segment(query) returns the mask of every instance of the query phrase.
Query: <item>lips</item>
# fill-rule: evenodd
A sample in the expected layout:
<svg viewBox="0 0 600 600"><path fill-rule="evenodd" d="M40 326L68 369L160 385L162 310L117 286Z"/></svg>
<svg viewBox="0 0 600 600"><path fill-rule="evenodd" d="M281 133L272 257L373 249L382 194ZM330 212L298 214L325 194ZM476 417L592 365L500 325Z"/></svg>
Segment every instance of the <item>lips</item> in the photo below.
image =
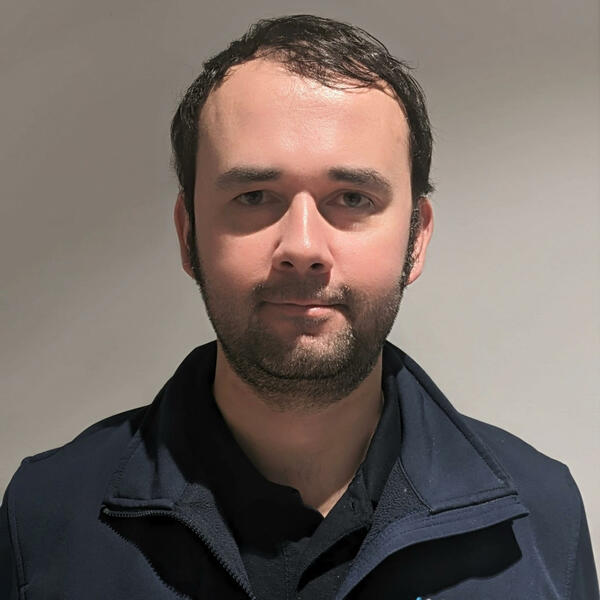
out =
<svg viewBox="0 0 600 600"><path fill-rule="evenodd" d="M285 305L292 305L310 307L315 306L315 307L319 306L321 307L334 306L338 305L337 303L327 302L322 301L324 300L316 299L303 300L297 299L289 299L291 300L275 301L265 301L272 304Z"/></svg>
<svg viewBox="0 0 600 600"><path fill-rule="evenodd" d="M341 309L343 305L335 304L325 304L321 301L307 300L300 300L296 301L274 302L265 301L264 305L267 310L273 310L285 315L291 316L317 318L321 318L329 316L334 312Z"/></svg>

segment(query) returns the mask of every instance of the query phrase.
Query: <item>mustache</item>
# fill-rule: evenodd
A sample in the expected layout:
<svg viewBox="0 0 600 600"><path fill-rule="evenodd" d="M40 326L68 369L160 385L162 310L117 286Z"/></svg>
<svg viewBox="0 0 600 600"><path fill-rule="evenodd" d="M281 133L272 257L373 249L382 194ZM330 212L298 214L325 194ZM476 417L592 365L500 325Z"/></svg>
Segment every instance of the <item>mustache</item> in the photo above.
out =
<svg viewBox="0 0 600 600"><path fill-rule="evenodd" d="M252 295L255 301L259 302L263 301L280 303L291 301L317 301L326 304L352 305L355 300L355 294L349 286L343 285L336 287L329 287L310 280L290 280L285 282L271 283L265 282L255 285L252 291Z"/></svg>

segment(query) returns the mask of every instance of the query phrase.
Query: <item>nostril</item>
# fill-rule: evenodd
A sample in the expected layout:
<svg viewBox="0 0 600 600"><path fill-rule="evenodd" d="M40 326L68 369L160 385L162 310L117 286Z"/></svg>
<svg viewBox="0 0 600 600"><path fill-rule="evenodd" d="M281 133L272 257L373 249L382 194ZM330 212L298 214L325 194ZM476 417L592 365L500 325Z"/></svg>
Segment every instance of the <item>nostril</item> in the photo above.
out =
<svg viewBox="0 0 600 600"><path fill-rule="evenodd" d="M311 263L310 269L315 271L320 270L325 266L321 263L313 263L312 265Z"/></svg>

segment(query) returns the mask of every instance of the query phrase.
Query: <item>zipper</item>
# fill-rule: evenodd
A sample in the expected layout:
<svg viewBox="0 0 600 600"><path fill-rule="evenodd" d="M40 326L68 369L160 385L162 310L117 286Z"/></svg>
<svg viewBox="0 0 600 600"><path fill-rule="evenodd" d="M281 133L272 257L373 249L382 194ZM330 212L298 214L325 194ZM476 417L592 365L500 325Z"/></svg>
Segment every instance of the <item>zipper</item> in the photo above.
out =
<svg viewBox="0 0 600 600"><path fill-rule="evenodd" d="M207 537L189 520L177 514L167 510L149 509L125 511L119 511L113 510L105 506L102 509L103 514L111 517L120 518L166 517L168 517L179 522L191 530L200 539L220 565L246 594L252 600L256 600L256 598L246 582L241 579L238 575L221 556L217 549ZM157 573L159 577L165 584L170 589L179 596L183 598L191 598L191 597L178 591L162 579ZM153 566L153 570L156 571Z"/></svg>

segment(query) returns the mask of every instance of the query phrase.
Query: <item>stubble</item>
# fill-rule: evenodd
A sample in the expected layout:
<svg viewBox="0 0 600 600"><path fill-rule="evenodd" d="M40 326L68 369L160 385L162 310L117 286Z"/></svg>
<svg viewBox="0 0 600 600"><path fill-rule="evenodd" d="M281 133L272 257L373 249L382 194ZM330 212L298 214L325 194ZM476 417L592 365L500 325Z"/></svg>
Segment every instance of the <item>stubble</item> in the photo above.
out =
<svg viewBox="0 0 600 600"><path fill-rule="evenodd" d="M240 378L252 387L265 402L276 410L318 410L339 401L356 389L375 367L385 341L394 323L414 261L414 247L420 224L420 209L414 207L411 216L409 236L401 277L383 295L371 297L359 290L344 286L331 290L309 279L288 279L284 283L272 284L265 282L256 285L242 306L224 290L218 290L214 284L206 278L206 271L198 255L195 237L191 231L188 240L191 266L205 304L207 312L229 364ZM260 317L260 308L265 298L287 298L319 300L338 306L344 313L345 325L337 331L313 336L305 333L301 339L286 340L268 327ZM308 330L315 325L314 320L306 323Z"/></svg>

